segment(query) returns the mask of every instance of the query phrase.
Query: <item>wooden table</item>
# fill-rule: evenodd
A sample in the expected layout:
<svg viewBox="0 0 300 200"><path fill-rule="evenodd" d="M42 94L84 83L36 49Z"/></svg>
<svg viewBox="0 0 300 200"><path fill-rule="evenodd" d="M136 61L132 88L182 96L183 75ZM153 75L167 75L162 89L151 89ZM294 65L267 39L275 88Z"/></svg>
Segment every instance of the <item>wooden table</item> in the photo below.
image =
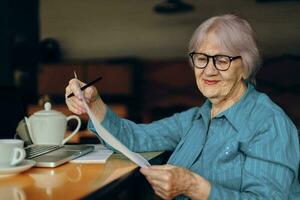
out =
<svg viewBox="0 0 300 200"><path fill-rule="evenodd" d="M0 178L0 199L11 200L20 199L25 200L44 199L53 199L57 200L62 199L66 200L69 199L78 199L89 195L119 178L136 168L138 166L120 154L113 154L107 161L105 164L80 164L68 163L55 168L32 168L18 175L4 178ZM159 152L152 152L148 153L141 153L145 158L150 159L162 153Z"/></svg>

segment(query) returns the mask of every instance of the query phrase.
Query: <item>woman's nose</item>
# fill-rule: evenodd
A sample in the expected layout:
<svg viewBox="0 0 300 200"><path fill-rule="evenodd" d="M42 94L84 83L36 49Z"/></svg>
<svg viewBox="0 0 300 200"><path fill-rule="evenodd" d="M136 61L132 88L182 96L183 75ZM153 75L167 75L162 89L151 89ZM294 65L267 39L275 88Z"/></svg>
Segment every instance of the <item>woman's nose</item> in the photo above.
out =
<svg viewBox="0 0 300 200"><path fill-rule="evenodd" d="M217 75L218 73L218 71L214 65L214 63L212 59L210 58L206 67L204 70L204 73L207 75Z"/></svg>

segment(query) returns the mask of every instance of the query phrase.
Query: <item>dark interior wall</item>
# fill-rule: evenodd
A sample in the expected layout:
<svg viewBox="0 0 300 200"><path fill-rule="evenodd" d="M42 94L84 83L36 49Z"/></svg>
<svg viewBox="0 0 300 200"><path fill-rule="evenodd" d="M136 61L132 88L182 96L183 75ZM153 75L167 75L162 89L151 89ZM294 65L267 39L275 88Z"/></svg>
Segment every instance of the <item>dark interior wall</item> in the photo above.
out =
<svg viewBox="0 0 300 200"><path fill-rule="evenodd" d="M23 95L25 101L29 102L36 98L36 72L38 64L38 55L39 33L39 0L1 0L0 5L1 27L0 44L0 86L16 86L20 88L20 92L27 95Z"/></svg>
<svg viewBox="0 0 300 200"><path fill-rule="evenodd" d="M2 106L1 111L0 120L1 122L0 139L7 138L12 138L14 137L16 128L19 121L23 119L24 115L24 110L22 102L20 100L16 87L12 86L0 86L1 95L3 95L4 96L0 98L0 105Z"/></svg>
<svg viewBox="0 0 300 200"><path fill-rule="evenodd" d="M10 6L10 1L8 0L2 0L4 1L0 1L0 16L1 14L0 20L1 18L0 24L1 27L0 36L0 84L6 86L13 85L13 71L11 67L12 57L12 47L10 44L11 27L12 25L13 24L9 23L9 19L11 19L11 12L9 12Z"/></svg>
<svg viewBox="0 0 300 200"><path fill-rule="evenodd" d="M1 0L0 4L0 79L1 105L2 107L0 120L2 125L0 136L0 138L10 138L14 135L16 126L19 120L23 118L24 114L19 108L20 108L22 104L25 106L36 99L37 87L36 74L38 63L39 26L38 0Z"/></svg>

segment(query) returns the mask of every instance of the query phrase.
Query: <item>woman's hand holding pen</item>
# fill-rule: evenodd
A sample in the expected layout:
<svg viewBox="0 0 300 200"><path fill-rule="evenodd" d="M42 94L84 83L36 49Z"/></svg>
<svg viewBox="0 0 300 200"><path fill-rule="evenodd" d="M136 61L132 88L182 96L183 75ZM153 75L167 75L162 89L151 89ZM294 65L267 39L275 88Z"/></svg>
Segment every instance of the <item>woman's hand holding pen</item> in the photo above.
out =
<svg viewBox="0 0 300 200"><path fill-rule="evenodd" d="M87 85L76 78L74 78L69 81L69 83L65 89L65 101L69 109L69 110L78 115L80 115L86 113L80 93L82 92L86 102L89 106L94 115L100 120L102 121L106 111L106 106L100 97L96 88L96 87L92 86L88 87L84 90L82 91L81 88L85 85ZM72 93L75 95L69 98L67 97Z"/></svg>

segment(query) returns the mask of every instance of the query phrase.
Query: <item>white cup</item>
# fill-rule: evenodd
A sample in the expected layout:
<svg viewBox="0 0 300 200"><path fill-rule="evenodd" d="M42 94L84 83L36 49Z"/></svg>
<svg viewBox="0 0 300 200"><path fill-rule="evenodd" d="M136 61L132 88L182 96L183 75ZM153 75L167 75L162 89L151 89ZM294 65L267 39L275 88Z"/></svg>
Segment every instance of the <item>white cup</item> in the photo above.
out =
<svg viewBox="0 0 300 200"><path fill-rule="evenodd" d="M12 167L16 165L25 159L26 154L25 151L23 147L24 145L24 141L17 139L0 139L0 150L1 154L0 161L0 167Z"/></svg>

